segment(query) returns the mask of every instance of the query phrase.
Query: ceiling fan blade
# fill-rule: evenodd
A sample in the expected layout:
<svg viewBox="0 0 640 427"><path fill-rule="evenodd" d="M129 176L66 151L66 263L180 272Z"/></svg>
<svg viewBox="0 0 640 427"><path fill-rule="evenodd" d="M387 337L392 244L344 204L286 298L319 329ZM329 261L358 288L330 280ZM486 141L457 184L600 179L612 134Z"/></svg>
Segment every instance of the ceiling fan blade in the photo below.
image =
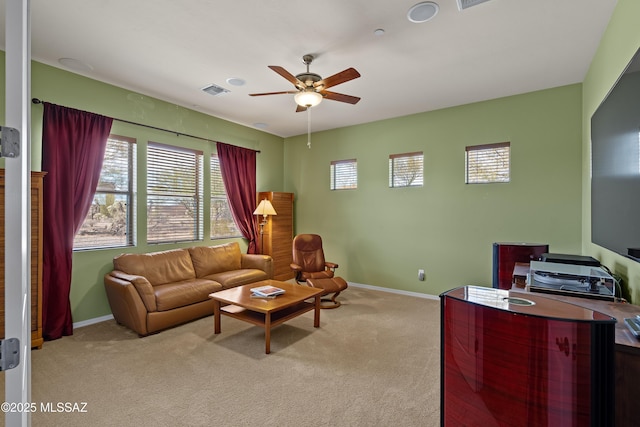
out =
<svg viewBox="0 0 640 427"><path fill-rule="evenodd" d="M327 91L321 91L320 93L324 96L325 100L326 99L343 102L353 104L355 104L359 102L361 98L353 96Z"/></svg>
<svg viewBox="0 0 640 427"><path fill-rule="evenodd" d="M315 87L323 86L323 90L328 88L360 77L359 72L353 68L350 68L326 78L315 83L314 86Z"/></svg>
<svg viewBox="0 0 640 427"><path fill-rule="evenodd" d="M267 67L271 69L283 77L290 82L295 86L300 88L304 88L306 86L301 81L282 67L278 66L269 66Z"/></svg>
<svg viewBox="0 0 640 427"><path fill-rule="evenodd" d="M250 95L248 96L263 96L268 95L287 94L294 94L299 92L297 91L281 91L277 92L261 93L248 94Z"/></svg>

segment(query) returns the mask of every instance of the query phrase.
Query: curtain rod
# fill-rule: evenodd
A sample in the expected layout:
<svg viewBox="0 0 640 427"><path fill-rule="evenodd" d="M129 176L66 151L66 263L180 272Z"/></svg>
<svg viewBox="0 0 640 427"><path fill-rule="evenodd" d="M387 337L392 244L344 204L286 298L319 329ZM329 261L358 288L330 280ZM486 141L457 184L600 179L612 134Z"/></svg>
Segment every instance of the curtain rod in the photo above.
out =
<svg viewBox="0 0 640 427"><path fill-rule="evenodd" d="M143 127L174 134L174 135L178 136L182 136L214 143L219 142L206 138L192 135L167 129L162 128L144 124L117 118L112 118L113 120L125 123ZM37 98L33 98L32 101L33 104L42 104L45 102ZM259 153L261 152L259 150L248 149Z"/></svg>

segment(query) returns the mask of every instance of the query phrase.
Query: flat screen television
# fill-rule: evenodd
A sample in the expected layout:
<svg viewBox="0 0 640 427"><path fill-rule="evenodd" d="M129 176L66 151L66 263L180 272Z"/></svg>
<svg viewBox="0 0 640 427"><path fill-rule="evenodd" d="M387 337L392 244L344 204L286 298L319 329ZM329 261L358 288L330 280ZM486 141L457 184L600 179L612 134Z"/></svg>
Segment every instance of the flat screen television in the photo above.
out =
<svg viewBox="0 0 640 427"><path fill-rule="evenodd" d="M593 243L640 262L640 48L591 118L591 230Z"/></svg>

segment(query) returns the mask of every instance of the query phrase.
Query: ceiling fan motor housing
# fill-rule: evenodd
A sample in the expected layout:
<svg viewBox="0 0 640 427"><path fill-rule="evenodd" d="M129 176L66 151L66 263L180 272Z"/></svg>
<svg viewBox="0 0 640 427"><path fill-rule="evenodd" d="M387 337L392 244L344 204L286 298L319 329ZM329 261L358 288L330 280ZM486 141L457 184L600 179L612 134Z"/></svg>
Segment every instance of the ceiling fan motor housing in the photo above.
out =
<svg viewBox="0 0 640 427"><path fill-rule="evenodd" d="M315 73L305 72L303 73L297 74L295 77L303 83L306 87L306 88L313 87L315 83L321 81L322 77ZM321 90L323 85L321 85L316 89Z"/></svg>

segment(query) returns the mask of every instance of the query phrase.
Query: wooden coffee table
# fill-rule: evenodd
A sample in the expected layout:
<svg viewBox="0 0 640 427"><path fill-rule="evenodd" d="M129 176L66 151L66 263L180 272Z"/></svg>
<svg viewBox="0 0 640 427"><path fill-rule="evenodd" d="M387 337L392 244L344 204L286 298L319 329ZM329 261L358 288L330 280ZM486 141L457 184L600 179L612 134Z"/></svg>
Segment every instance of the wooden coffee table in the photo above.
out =
<svg viewBox="0 0 640 427"><path fill-rule="evenodd" d="M273 280L267 280L216 292L209 295L214 301L214 332L218 335L221 331L221 314L245 321L264 328L265 332L265 353L270 354L271 328L311 310L315 310L314 315L314 327L320 327L320 299L323 289ZM268 285L284 289L285 293L274 298L270 299L252 298L250 289ZM221 303L229 304L221 308ZM305 301L314 298L313 302Z"/></svg>

